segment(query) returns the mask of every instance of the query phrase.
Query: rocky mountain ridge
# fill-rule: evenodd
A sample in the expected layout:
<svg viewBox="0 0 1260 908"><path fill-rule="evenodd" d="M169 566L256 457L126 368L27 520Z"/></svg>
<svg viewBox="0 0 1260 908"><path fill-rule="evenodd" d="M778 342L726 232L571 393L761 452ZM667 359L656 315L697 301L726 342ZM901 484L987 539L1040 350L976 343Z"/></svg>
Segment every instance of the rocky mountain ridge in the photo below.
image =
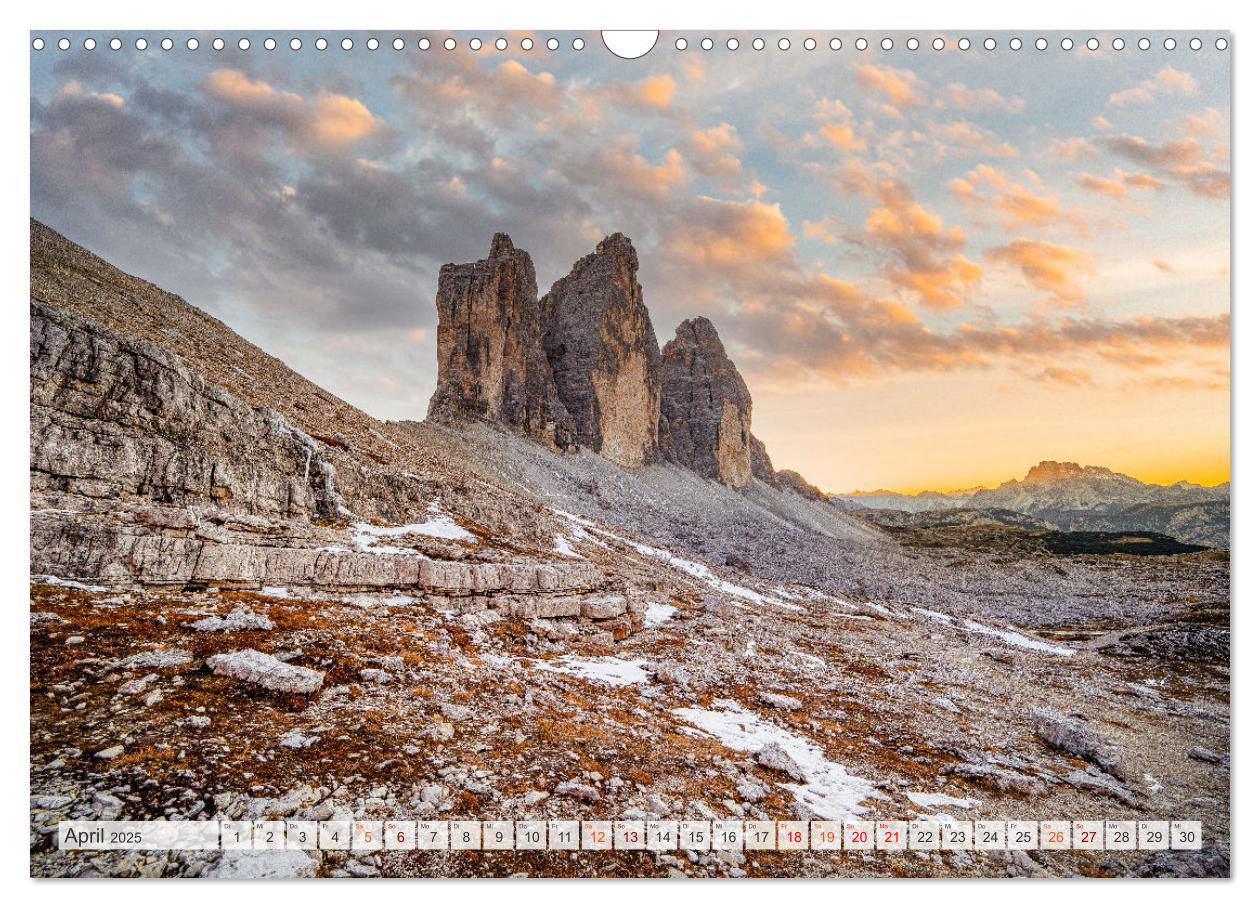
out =
<svg viewBox="0 0 1260 908"><path fill-rule="evenodd" d="M833 502L848 510L869 509L902 511L914 514L961 509L975 511L1014 512L1040 519L1063 531L1116 531L1143 530L1165 533L1185 543L1222 548L1230 546L1230 483L1204 486L1182 481L1167 485L1148 483L1101 466L1084 466L1069 462L1044 461L1031 468L1023 479L1012 479L996 487L944 492L926 491L912 496L892 492L856 493L830 496Z"/></svg>
<svg viewBox="0 0 1260 908"><path fill-rule="evenodd" d="M818 500L821 492L793 471L775 471L763 444L751 434L752 396L710 321L702 316L684 321L661 351L637 276L639 260L631 240L617 232L605 238L539 300L531 258L502 233L495 236L487 260L442 266L438 290L438 379L427 417L439 423L474 419L510 429L562 452L585 446L618 466L635 468L664 458L735 489L747 488L754 479Z"/></svg>

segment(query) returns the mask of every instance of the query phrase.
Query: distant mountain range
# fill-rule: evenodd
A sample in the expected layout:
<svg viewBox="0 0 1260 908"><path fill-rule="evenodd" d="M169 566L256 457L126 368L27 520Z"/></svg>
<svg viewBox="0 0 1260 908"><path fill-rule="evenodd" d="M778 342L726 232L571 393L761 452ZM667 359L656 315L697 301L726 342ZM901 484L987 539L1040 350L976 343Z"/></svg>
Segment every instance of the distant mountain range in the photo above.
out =
<svg viewBox="0 0 1260 908"><path fill-rule="evenodd" d="M923 515L930 520L929 512L968 512L970 523L983 513L993 522L1020 526L1019 515L1030 516L1064 531L1089 530L1119 532L1141 530L1163 533L1183 542L1220 548L1228 547L1230 530L1230 483L1206 486L1182 481L1168 485L1151 484L1100 466L1084 466L1068 462L1043 461L1030 469L1023 480L1010 480L995 488L979 488L949 492L928 491L913 495L882 491L831 496L831 500L848 511L891 510Z"/></svg>

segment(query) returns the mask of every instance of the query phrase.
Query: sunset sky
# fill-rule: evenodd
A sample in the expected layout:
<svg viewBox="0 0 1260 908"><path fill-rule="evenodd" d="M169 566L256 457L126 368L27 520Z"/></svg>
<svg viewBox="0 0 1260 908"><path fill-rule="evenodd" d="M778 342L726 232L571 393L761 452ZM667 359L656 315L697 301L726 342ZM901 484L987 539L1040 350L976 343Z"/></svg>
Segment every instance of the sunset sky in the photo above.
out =
<svg viewBox="0 0 1260 908"><path fill-rule="evenodd" d="M608 232L625 232L638 247L645 298L662 346L682 319L703 313L713 319L754 394L754 428L778 466L796 469L826 490L959 488L1013 479L1047 458L1102 465L1154 482L1229 479L1230 54L1211 47L1138 50L1136 34L1117 52L1103 32L1101 49L1032 48L983 47L931 49L932 33L919 33L919 50L855 48L856 33L820 33L815 51L792 33L790 50L752 49L748 33L734 52L716 32L714 50L675 50L670 32L644 60L620 61L589 33L583 50L546 50L544 33L526 53L516 32L501 52L487 33L480 51L442 49L443 34L427 33L433 47L391 50L389 32L374 52L357 33L353 50L315 50L315 34L302 34L303 50L263 50L263 33L249 33L253 48L213 50L207 34L196 51L158 49L163 33L146 33L149 50L82 46L68 51L32 51L31 214L122 268L183 296L329 390L380 418L422 418L435 382L435 281L441 263L484 258L496 230L532 254L542 292Z"/></svg>

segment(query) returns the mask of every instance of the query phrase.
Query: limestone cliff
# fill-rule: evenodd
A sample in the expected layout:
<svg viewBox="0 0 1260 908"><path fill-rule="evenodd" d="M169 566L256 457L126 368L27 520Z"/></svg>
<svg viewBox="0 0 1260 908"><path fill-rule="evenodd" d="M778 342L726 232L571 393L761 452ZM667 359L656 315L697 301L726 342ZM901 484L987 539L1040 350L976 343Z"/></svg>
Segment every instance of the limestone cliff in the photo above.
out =
<svg viewBox="0 0 1260 908"><path fill-rule="evenodd" d="M620 466L636 467L655 458L659 448L660 380L660 352L637 276L638 258L631 241L619 232L600 241L595 252L576 262L568 276L556 282L541 302L544 328L543 343L561 400L574 420L578 442Z"/></svg>
<svg viewBox="0 0 1260 908"><path fill-rule="evenodd" d="M734 488L747 487L753 479L753 440L750 429L752 405L751 396L742 377L728 356L715 328L707 318L700 317L683 321L662 353L662 405L661 434L667 437L668 456L682 465Z"/></svg>
<svg viewBox="0 0 1260 908"><path fill-rule="evenodd" d="M575 437L572 419L561 402L541 342L540 308L534 267L528 253L515 248L507 234L495 234L488 257L478 262L446 265L440 270L437 296L438 326L438 381L427 415L436 420L473 417L507 426L559 450L572 449Z"/></svg>

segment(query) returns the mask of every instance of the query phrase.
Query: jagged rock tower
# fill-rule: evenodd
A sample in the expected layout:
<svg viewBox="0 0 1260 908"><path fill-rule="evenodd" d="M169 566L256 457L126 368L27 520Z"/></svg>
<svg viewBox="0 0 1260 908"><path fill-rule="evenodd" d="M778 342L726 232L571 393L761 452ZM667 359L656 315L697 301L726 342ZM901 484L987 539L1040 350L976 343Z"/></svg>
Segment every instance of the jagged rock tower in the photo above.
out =
<svg viewBox="0 0 1260 908"><path fill-rule="evenodd" d="M754 440L750 432L752 401L747 386L727 354L714 326L707 318L700 317L683 321L662 353L662 396L661 431L671 458L697 472L735 488L747 487L752 481ZM769 461L762 446L758 452L768 468Z"/></svg>
<svg viewBox="0 0 1260 908"><path fill-rule="evenodd" d="M440 271L437 296L438 324L438 384L429 406L428 417L437 421L470 416L507 425L554 448L571 451L575 442L573 421L560 400L541 341L542 331L535 273L529 254L514 247L509 235L495 234L488 258L474 263L444 265Z"/></svg>
<svg viewBox="0 0 1260 908"><path fill-rule="evenodd" d="M429 407L429 419L454 421L471 417L502 425L563 451L584 445L618 466L637 467L664 458L739 490L755 480L811 498L824 499L822 493L792 471L776 471L763 444L751 434L752 397L711 322L702 317L685 321L661 352L637 278L638 258L631 240L617 232L605 238L539 301L532 261L503 234L495 235L487 260L442 267L437 288L439 381Z"/></svg>
<svg viewBox="0 0 1260 908"><path fill-rule="evenodd" d="M578 443L592 449L619 466L636 467L652 460L658 455L661 396L659 347L637 278L638 258L630 239L617 232L601 241L594 252L578 261L566 277L556 282L542 301L543 343L560 399L573 419Z"/></svg>

